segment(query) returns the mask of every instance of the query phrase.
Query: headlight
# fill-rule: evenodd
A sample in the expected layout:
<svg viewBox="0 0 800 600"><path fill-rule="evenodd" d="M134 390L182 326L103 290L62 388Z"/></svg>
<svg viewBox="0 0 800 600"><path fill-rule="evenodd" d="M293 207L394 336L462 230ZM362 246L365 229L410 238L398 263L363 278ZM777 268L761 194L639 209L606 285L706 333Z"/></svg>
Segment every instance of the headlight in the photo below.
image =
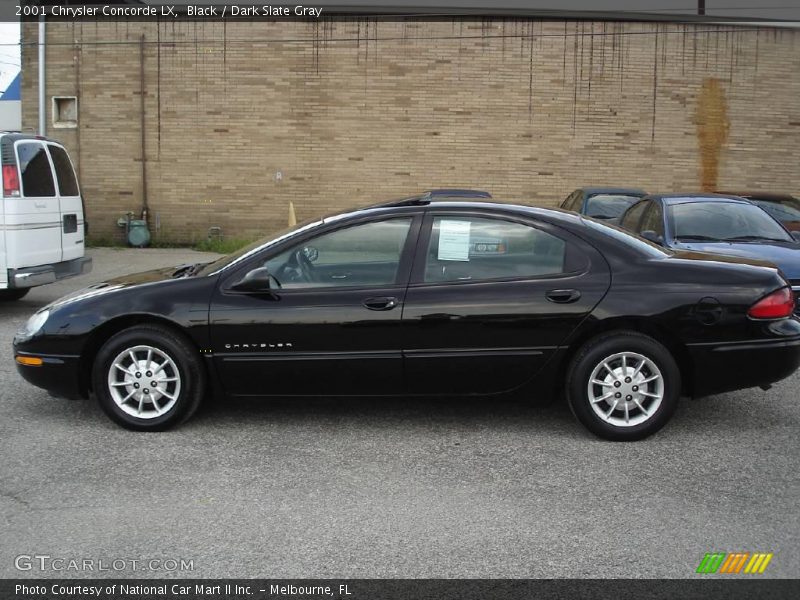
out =
<svg viewBox="0 0 800 600"><path fill-rule="evenodd" d="M17 339L24 340L29 339L39 332L49 317L50 311L48 310L43 310L32 315L28 320L25 325L17 334Z"/></svg>

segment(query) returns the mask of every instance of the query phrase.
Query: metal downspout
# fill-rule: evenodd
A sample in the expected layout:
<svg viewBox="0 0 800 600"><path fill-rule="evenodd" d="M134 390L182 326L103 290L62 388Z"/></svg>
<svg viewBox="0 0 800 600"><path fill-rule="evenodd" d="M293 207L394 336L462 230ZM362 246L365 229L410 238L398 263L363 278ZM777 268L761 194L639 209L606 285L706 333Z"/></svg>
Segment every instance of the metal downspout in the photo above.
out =
<svg viewBox="0 0 800 600"><path fill-rule="evenodd" d="M45 82L45 49L46 41L45 22L43 14L39 19L38 36L38 76L39 80L38 91L38 100L39 122L38 131L39 135L46 136L46 105Z"/></svg>

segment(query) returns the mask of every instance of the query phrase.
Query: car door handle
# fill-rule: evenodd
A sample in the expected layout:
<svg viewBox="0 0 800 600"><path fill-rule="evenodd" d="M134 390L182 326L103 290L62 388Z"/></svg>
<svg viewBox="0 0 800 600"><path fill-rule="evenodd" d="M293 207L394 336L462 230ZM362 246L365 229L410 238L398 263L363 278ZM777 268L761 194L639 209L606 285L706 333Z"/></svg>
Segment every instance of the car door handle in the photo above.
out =
<svg viewBox="0 0 800 600"><path fill-rule="evenodd" d="M577 290L573 289L557 289L548 291L545 295L548 300L555 303L571 303L576 301L581 297L581 293Z"/></svg>
<svg viewBox="0 0 800 600"><path fill-rule="evenodd" d="M381 311L386 310L390 310L397 305L397 299L393 297L371 297L363 301L363 306L371 310Z"/></svg>

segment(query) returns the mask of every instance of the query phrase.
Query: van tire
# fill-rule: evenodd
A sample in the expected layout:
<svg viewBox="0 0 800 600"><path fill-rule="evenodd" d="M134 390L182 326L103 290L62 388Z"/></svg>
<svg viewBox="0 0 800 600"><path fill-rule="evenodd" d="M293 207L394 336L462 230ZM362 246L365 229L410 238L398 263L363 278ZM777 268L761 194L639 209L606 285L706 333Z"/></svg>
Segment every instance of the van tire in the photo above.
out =
<svg viewBox="0 0 800 600"><path fill-rule="evenodd" d="M21 299L30 291L30 288L16 288L12 289L8 289L0 290L0 301L13 301Z"/></svg>

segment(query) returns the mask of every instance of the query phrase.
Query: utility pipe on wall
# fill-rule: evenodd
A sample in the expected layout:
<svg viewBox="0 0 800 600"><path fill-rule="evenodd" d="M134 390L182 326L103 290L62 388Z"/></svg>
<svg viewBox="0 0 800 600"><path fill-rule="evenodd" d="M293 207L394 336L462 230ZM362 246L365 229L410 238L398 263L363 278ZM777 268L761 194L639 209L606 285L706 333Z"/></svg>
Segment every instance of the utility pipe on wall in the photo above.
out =
<svg viewBox="0 0 800 600"><path fill-rule="evenodd" d="M45 35L45 22L43 14L39 19L38 36L38 98L39 124L38 129L39 135L46 136L46 105L45 82L45 46L46 42Z"/></svg>
<svg viewBox="0 0 800 600"><path fill-rule="evenodd" d="M140 36L140 105L141 127L141 151L142 169L141 173L142 189L142 206L141 219L147 222L148 218L147 176L146 157L146 130L145 107L145 35Z"/></svg>

